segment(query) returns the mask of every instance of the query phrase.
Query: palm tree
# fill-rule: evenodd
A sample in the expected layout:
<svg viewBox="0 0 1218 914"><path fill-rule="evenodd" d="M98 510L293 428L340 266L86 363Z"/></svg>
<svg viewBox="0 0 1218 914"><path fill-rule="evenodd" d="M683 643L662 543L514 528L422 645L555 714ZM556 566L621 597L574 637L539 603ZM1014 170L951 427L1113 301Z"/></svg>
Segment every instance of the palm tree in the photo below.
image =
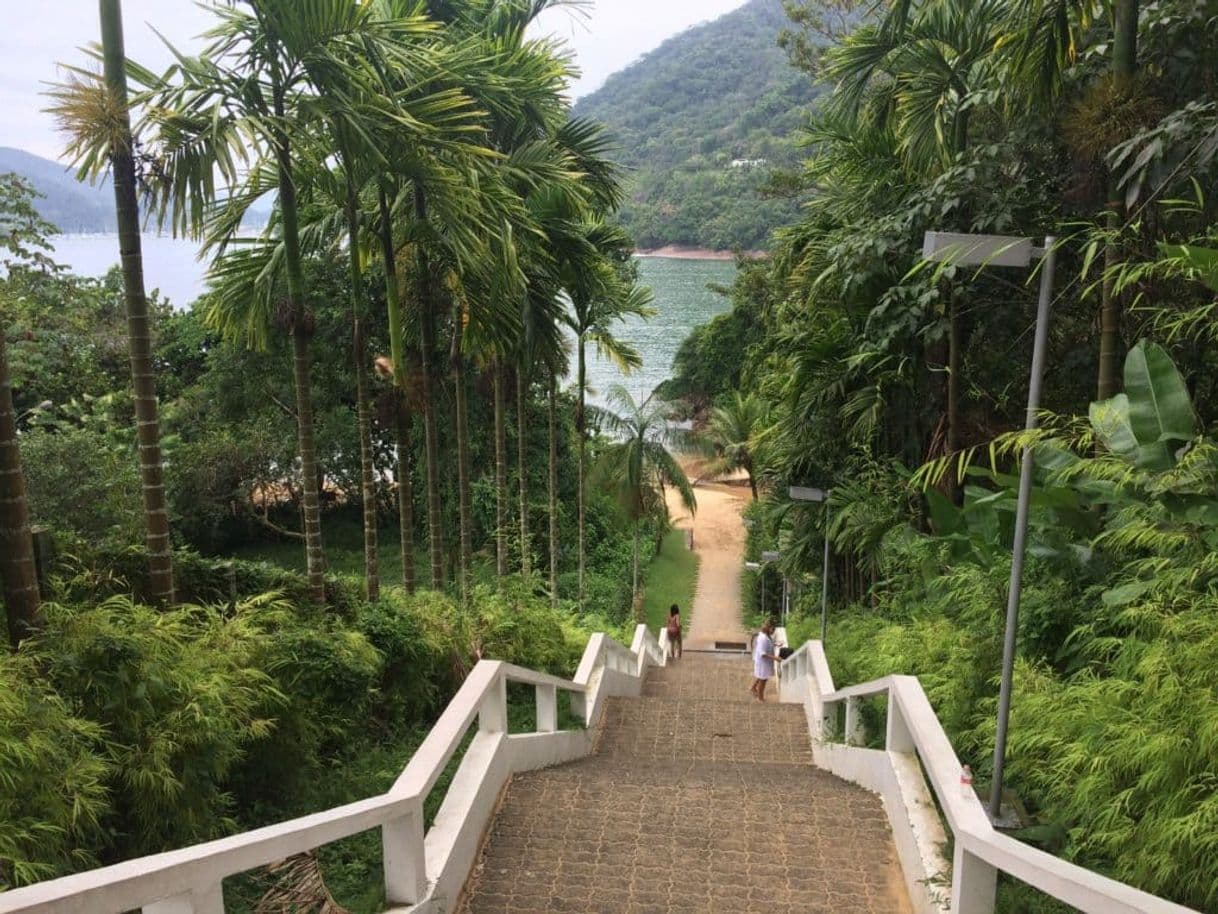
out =
<svg viewBox="0 0 1218 914"><path fill-rule="evenodd" d="M407 397L407 371L396 252L393 240L393 225L388 193L384 181L377 189L379 223L378 228L386 282L386 297L391 359L391 375L394 391L394 420L397 461L395 473L398 489L400 552L403 585L407 593L413 593L416 587L414 541L413 489L411 471L412 444L410 435L412 418L409 412Z"/></svg>
<svg viewBox="0 0 1218 914"><path fill-rule="evenodd" d="M590 342L601 357L611 358L623 372L641 366L642 360L636 350L613 334L612 325L630 316L647 317L652 314L652 295L649 289L623 279L616 265L628 256L633 244L621 228L597 222L588 229L590 244L604 257L595 267L582 269L567 278L566 287L572 304L566 322L576 338L577 372L576 385L577 391L576 428L578 439L578 490L577 494L578 528L578 603L583 606L586 563L586 447L587 443L586 400L588 392L587 373L587 349Z"/></svg>
<svg viewBox="0 0 1218 914"><path fill-rule="evenodd" d="M1067 84L1066 73L1077 61L1078 50L1086 44L1083 37L1101 13L1107 13L1112 25L1110 48L1111 91L1127 99L1135 90L1134 83L1137 73L1140 0L1106 0L1100 4L1093 0L1016 0L1011 7L1009 44L1016 49L1013 71L1031 91L1032 104L1042 106L1054 101ZM1118 392L1121 381L1119 346L1121 303L1111 281L1120 254L1115 238L1125 208L1115 175L1108 174L1106 228L1110 236L1105 245L1105 279L1101 286L1100 331L1097 399L1106 400Z"/></svg>
<svg viewBox="0 0 1218 914"><path fill-rule="evenodd" d="M327 97L327 116L344 120L353 135L366 131L363 120L371 115L393 122L403 142L425 140L434 133L435 110L428 104L415 111L396 99L397 111L384 104L369 112L369 101L381 98L376 67L360 65L371 57L394 61L404 70L436 72L433 49L425 39L435 32L434 24L418 15L382 19L374 6L337 0L319 0L303 8L292 0L253 0L239 7L220 2L212 6L220 22L209 34L211 42L199 58L176 54L176 62L162 79L149 78L155 91L148 118L159 140L162 213L170 209L175 230L207 234L208 249L223 253L240 228L241 212L272 189L278 193L276 224L287 295L279 317L291 338L303 499L304 531L308 578L313 599L323 601L325 561L321 533L320 492L311 391L311 340L313 320L308 308L300 236L298 157L301 149L319 146L315 113L319 98ZM245 334L260 345L272 324L273 277L261 270L258 296L232 282L214 297L208 316L210 323L230 335ZM208 207L215 202L215 178L217 173L232 193L222 216L209 221ZM251 150L259 157L258 166L243 172ZM241 262L220 271L230 277L241 274ZM450 112L443 107L441 120L446 123Z"/></svg>
<svg viewBox="0 0 1218 914"><path fill-rule="evenodd" d="M710 469L715 473L724 473L742 469L746 471L754 502L758 497L755 468L756 438L766 421L765 406L762 400L753 394L746 394L736 391L728 403L713 410L705 436L718 457Z"/></svg>
<svg viewBox="0 0 1218 914"><path fill-rule="evenodd" d="M52 109L69 136L68 155L81 165L80 178L96 178L109 167L113 183L128 326L128 337L149 573L148 595L157 602L170 605L174 599L173 559L160 439L159 411L152 351L152 329L144 282L134 140L131 126L121 0L99 0L103 71L100 85L84 83L79 77L51 94L58 100Z"/></svg>
<svg viewBox="0 0 1218 914"><path fill-rule="evenodd" d="M970 118L978 93L999 85L1005 59L996 49L1009 30L1009 10L1004 0L932 0L918 6L898 2L880 23L862 26L828 55L827 76L839 84L833 104L849 118L857 118L865 106L869 117L888 124L909 167L931 175L949 165L968 147ZM964 331L957 294L945 288L945 310L948 322L948 362L946 376L946 450L953 454L960 449L961 354L964 346Z"/></svg>
<svg viewBox="0 0 1218 914"><path fill-rule="evenodd" d="M0 321L0 577L7 614L7 623L10 642L14 647L39 624L40 598L29 519L29 512L17 433L17 418L14 407L8 363L5 327Z"/></svg>
<svg viewBox="0 0 1218 914"><path fill-rule="evenodd" d="M685 508L692 513L696 512L696 499L691 483L668 447L680 442L685 437L671 427L667 418L671 408L651 395L639 404L624 387L615 384L607 393L608 404L615 409L594 409L594 413L605 430L620 437L606 448L594 472L594 478L615 493L633 524L634 536L632 590L636 605L640 591L640 526L642 519L651 514L663 515L667 510L664 500L664 487L669 484L676 489Z"/></svg>

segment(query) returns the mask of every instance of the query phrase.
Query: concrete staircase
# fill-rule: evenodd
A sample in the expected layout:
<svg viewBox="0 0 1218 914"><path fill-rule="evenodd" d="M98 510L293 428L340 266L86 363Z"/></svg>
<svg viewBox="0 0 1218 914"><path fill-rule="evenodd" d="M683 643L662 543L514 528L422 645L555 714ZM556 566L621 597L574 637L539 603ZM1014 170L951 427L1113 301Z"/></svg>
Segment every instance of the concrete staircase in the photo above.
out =
<svg viewBox="0 0 1218 914"><path fill-rule="evenodd" d="M885 813L877 796L813 767L806 715L801 705L757 704L748 693L749 666L738 658L686 654L684 659L649 673L641 698L611 698L593 755L574 763L516 776L506 791L458 910L464 914L719 912L738 914L897 914L910 910Z"/></svg>

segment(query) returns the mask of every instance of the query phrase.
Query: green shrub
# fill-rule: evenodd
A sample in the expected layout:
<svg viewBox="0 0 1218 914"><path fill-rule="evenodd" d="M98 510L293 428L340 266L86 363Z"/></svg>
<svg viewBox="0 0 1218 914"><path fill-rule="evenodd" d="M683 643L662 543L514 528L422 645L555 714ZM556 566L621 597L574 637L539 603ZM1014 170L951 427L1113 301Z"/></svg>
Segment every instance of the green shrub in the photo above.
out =
<svg viewBox="0 0 1218 914"><path fill-rule="evenodd" d="M80 869L96 862L92 851L101 841L101 821L111 807L105 785L115 772L106 751L102 727L74 714L69 704L41 677L34 657L25 651L17 655L0 653L0 891Z"/></svg>
<svg viewBox="0 0 1218 914"><path fill-rule="evenodd" d="M121 548L143 543L144 532L137 459L134 448L115 448L110 435L94 427L82 428L65 425L57 429L37 429L22 436L21 447L32 516L36 523L47 526L62 540Z"/></svg>
<svg viewBox="0 0 1218 914"><path fill-rule="evenodd" d="M31 645L59 696L76 704L82 715L104 729L111 768L106 783L114 802L106 823L111 833L110 852L125 855L152 852L216 836L230 827L231 802L224 783L248 745L271 731L273 714L284 700L260 662L274 618L287 609L283 603L267 599L240 604L231 615L190 605L168 611L150 609L124 597L112 597L91 608L53 604L46 606L47 628Z"/></svg>

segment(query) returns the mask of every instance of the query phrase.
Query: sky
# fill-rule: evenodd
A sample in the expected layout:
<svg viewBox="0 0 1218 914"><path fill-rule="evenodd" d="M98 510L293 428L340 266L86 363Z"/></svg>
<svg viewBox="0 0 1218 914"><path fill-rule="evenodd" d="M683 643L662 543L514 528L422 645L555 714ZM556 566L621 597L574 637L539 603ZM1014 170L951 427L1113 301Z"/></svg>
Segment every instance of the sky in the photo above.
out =
<svg viewBox="0 0 1218 914"><path fill-rule="evenodd" d="M21 14L6 16L0 35L0 146L12 146L55 159L63 147L51 117L41 111L48 103L41 93L60 78L59 63L80 63L83 59L78 49L98 39L97 0L28 0ZM595 0L579 12L560 8L546 12L538 25L538 31L559 36L572 45L582 76L572 89L576 98L596 89L610 75L680 31L742 6L745 0ZM190 0L123 0L127 56L156 70L168 63L169 55L150 25L183 51L199 47L195 37L210 24L211 16Z"/></svg>

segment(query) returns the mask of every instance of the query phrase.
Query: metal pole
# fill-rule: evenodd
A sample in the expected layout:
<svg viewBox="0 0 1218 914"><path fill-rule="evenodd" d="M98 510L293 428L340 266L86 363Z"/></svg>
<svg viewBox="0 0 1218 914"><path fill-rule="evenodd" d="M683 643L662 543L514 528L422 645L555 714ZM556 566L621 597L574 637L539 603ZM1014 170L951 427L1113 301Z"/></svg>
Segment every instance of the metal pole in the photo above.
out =
<svg viewBox="0 0 1218 914"><path fill-rule="evenodd" d="M760 569L761 583L761 615L765 621L767 609L766 602L766 564L763 562Z"/></svg>
<svg viewBox="0 0 1218 914"><path fill-rule="evenodd" d="M1007 736L1020 599L1034 463L1032 449L1028 446L1023 452L1014 535L1013 553L1008 595L1006 623L993 769L993 780L989 809L992 820L1000 817ZM1039 298L1025 428L1030 431L1038 427L1038 412L1045 365L1050 306L1053 292L1055 264L1055 238L1051 236L1045 240Z"/></svg>
<svg viewBox="0 0 1218 914"><path fill-rule="evenodd" d="M828 492L825 501L825 519L822 594L822 614L821 639L822 645L826 640L827 632L828 610L830 545L829 534L829 515Z"/></svg>

